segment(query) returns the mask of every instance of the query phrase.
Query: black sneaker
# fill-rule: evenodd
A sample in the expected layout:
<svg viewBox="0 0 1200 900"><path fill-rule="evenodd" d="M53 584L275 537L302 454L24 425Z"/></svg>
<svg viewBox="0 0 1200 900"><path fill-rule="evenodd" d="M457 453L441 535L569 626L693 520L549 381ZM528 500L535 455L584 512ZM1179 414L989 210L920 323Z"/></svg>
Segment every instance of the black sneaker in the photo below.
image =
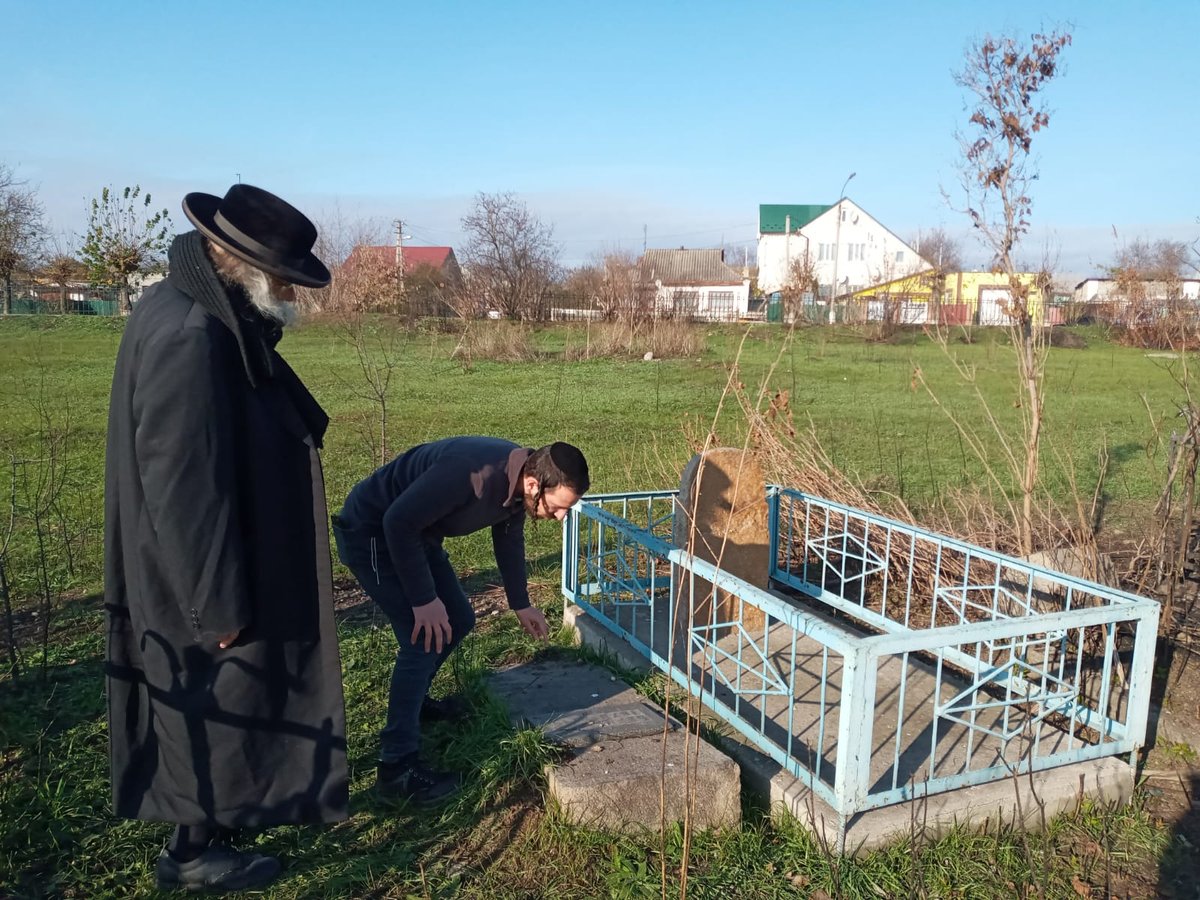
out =
<svg viewBox="0 0 1200 900"><path fill-rule="evenodd" d="M190 892L222 893L257 889L265 887L277 878L281 870L281 863L274 857L239 851L221 843L208 847L198 858L185 862L179 862L164 849L158 858L156 869L158 889L163 890L184 889Z"/></svg>
<svg viewBox="0 0 1200 900"><path fill-rule="evenodd" d="M380 762L377 771L376 789L381 796L388 799L402 799L424 807L436 805L455 795L461 788L460 776L456 773L440 772L420 765L415 754L407 760L394 763Z"/></svg>
<svg viewBox="0 0 1200 900"><path fill-rule="evenodd" d="M459 695L453 695L440 699L425 696L420 713L420 721L428 723L458 723L466 720L470 714L470 708L466 701Z"/></svg>

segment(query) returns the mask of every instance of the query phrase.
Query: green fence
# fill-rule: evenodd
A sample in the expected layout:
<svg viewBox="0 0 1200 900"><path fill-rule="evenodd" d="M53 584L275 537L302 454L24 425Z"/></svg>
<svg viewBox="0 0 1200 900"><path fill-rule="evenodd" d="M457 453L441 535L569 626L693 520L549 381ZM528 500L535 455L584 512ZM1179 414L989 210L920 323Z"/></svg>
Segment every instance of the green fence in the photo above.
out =
<svg viewBox="0 0 1200 900"><path fill-rule="evenodd" d="M57 315L66 314L96 316L117 316L121 314L119 290L115 288L68 288L65 303L59 288L42 285L13 284L9 313L16 315ZM0 311L3 307L3 286L0 284Z"/></svg>

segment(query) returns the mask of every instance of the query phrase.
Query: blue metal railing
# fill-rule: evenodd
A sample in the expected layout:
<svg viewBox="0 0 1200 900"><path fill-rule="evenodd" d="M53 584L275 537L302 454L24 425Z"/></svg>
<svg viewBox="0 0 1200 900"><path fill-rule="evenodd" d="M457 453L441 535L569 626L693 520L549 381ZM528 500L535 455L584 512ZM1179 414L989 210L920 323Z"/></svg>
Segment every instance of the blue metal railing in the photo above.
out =
<svg viewBox="0 0 1200 900"><path fill-rule="evenodd" d="M675 491L599 495L575 505L564 524L563 594L628 642L680 686L828 803L844 822L859 811L1033 770L1134 751L1144 740L1159 604L908 525L785 488L770 487L768 493L772 591L753 586L673 543Z"/></svg>

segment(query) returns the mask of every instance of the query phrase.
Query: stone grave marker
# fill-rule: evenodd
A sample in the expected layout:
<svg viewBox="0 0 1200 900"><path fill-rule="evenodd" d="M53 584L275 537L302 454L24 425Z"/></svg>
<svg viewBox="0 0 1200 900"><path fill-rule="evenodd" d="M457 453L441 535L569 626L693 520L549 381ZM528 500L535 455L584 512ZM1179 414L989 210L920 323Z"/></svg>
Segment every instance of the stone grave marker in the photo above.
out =
<svg viewBox="0 0 1200 900"><path fill-rule="evenodd" d="M694 456L684 468L673 518L673 543L678 546L757 587L767 589L769 580L770 552L768 511L762 470L752 453L735 448L715 448ZM750 635L761 634L765 624L764 612L706 581L696 577L693 616L696 624L713 621L714 601L717 622L740 621ZM680 585L679 599L687 598L686 585ZM686 610L679 610L680 621L686 622Z"/></svg>

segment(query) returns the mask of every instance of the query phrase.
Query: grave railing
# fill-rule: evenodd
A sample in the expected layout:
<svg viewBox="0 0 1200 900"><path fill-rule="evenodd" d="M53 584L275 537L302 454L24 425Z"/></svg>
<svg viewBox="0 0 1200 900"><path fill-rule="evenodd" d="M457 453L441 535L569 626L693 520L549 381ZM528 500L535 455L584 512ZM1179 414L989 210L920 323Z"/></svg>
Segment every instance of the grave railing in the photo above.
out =
<svg viewBox="0 0 1200 900"><path fill-rule="evenodd" d="M1158 613L1157 603L787 488L768 487L773 590L758 589L671 544L675 491L599 495L575 505L564 524L562 592L602 625L619 635L748 742L808 786L845 821L862 810L1022 773L1137 750L1145 736ZM748 628L741 612L748 605L765 612L765 623ZM715 588L739 601L732 606L703 602ZM709 610L707 620L695 621L696 608Z"/></svg>

